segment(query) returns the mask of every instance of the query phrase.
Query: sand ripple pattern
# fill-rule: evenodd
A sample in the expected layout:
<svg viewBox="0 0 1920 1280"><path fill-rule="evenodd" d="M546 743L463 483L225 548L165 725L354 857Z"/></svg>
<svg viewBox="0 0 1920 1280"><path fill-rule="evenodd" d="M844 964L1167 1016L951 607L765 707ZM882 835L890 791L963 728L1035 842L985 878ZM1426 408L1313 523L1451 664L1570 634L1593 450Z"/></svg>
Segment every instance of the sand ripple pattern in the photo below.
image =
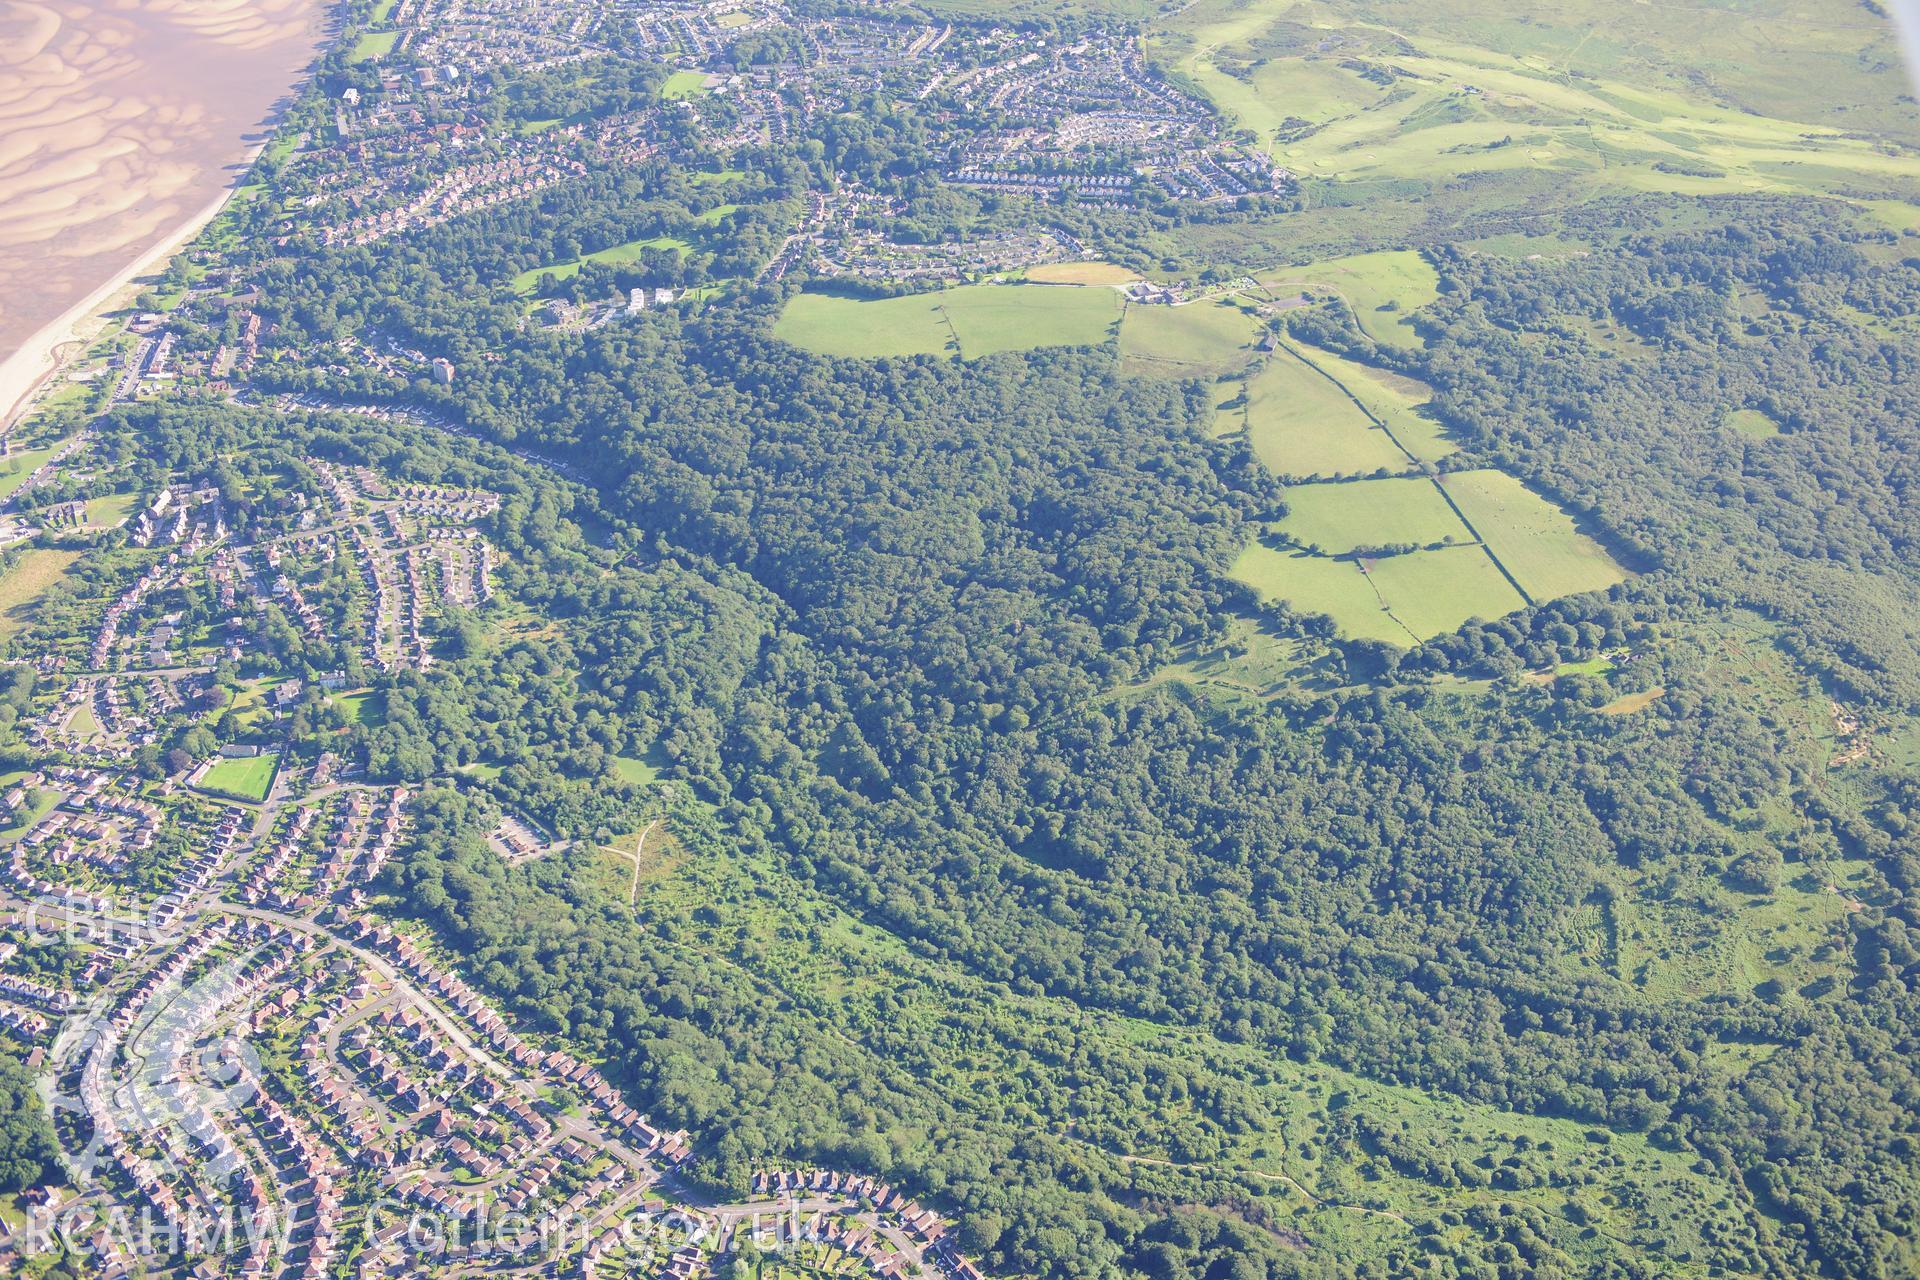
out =
<svg viewBox="0 0 1920 1280"><path fill-rule="evenodd" d="M314 0L112 0L88 5L70 0L0 0L0 359L7 355L218 196L245 150L244 138L307 62L316 36Z"/></svg>

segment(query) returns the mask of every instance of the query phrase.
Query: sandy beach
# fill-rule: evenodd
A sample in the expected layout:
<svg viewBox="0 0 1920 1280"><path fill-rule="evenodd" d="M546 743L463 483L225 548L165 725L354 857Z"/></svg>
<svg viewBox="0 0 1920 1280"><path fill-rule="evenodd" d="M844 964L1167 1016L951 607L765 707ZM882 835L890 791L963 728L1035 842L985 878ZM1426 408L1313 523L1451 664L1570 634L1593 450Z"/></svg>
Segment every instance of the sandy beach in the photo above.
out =
<svg viewBox="0 0 1920 1280"><path fill-rule="evenodd" d="M125 303L132 280L159 267L216 213L264 140L263 122L309 64L320 38L325 5L317 0L0 0L0 421L12 421L58 367L61 351L92 335L101 314Z"/></svg>

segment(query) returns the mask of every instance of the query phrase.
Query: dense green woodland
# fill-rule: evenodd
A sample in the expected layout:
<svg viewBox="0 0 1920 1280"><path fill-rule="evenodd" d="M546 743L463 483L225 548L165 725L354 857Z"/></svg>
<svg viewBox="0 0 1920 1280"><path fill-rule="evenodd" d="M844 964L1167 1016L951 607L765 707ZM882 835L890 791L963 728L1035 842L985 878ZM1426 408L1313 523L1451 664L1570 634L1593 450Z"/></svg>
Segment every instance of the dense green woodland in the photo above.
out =
<svg viewBox="0 0 1920 1280"><path fill-rule="evenodd" d="M767 338L768 295L571 336L515 333L503 281L581 245L674 229L675 178L659 178L656 209L616 183L440 229L395 247L277 258L267 298L287 347L376 323L458 361L456 386L405 392L499 442L563 457L608 480L592 492L531 463L430 430L192 405L120 411L108 423L129 454L257 494L304 482L288 447L508 494L493 524L507 596L559 628L534 635L486 615L450 620L434 675L383 677L385 720L345 730L376 777L422 781L475 763L505 765L497 780L435 791L392 888L491 988L608 1063L646 1105L696 1129L706 1179L736 1185L760 1162L815 1159L879 1170L951 1205L994 1270L1064 1276L1647 1275L1714 1266L1735 1274L1889 1276L1911 1271L1920 1117L1920 776L1894 765L1840 787L1777 712L1724 681L1697 629L1733 615L1759 619L1775 662L1886 718L1920 711L1915 572L1920 406L1912 348L1863 324L1920 309L1920 261L1834 212L1758 201L1671 203L1586 257L1527 262L1446 250L1424 351L1374 351L1335 310L1300 319L1302 335L1432 381L1466 467L1496 463L1560 498L1643 571L1625 587L1470 627L1406 655L1369 644L1330 646L1345 682L1259 700L1209 698L1156 674L1260 609L1223 571L1284 495L1239 443L1205 437L1210 386L1115 379L1112 349L865 363L816 358ZM1648 1142L1722 1195L1697 1241L1598 1231L1552 1197L1408 1214L1398 1236L1337 1241L1295 1228L1280 1186L1235 1171L1289 1119L1276 1080L1322 1068ZM1621 960L1579 954L1567 923L1584 912L1619 921L1634 900L1724 923L1837 859L1868 863L1869 901L1802 960L1845 976L1650 997ZM689 866L726 869L703 905L611 894L587 856L511 871L479 839L498 801L574 834L621 832L662 811ZM1331 1105L1307 1147L1437 1189L1537 1185L1519 1157L1495 1168ZM788 986L778 951L723 927L772 903L866 938L845 962L890 988L872 1002ZM1537 685L1514 673L1630 645L1635 666ZM653 794L617 781L611 757L655 751L678 782ZM386 389L286 364L279 379L352 397ZM1754 441L1722 425L1731 408L1763 410L1782 433ZM1667 694L1636 716L1599 714L1613 696L1659 685ZM1315 621L1267 610L1262 625L1327 649ZM1150 1023L1192 1037L1180 1051L1117 1029ZM1721 1066L1727 1044L1769 1047L1740 1071ZM321 664L290 627L283 662ZM748 213L737 244L774 234Z"/></svg>

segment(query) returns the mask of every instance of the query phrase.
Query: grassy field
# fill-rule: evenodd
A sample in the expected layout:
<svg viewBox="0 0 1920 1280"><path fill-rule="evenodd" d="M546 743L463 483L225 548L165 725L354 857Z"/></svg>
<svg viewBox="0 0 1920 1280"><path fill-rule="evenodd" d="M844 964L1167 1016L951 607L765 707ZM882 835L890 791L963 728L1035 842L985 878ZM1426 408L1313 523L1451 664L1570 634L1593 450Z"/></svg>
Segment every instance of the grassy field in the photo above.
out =
<svg viewBox="0 0 1920 1280"><path fill-rule="evenodd" d="M1480 546L1463 546L1396 556L1372 562L1369 569L1374 584L1396 619L1422 641L1454 630L1471 618L1494 619L1525 606L1523 600Z"/></svg>
<svg viewBox="0 0 1920 1280"><path fill-rule="evenodd" d="M617 755L613 760L615 772L622 782L632 785L649 785L658 780L660 776L659 762L649 753L645 756Z"/></svg>
<svg viewBox="0 0 1920 1280"><path fill-rule="evenodd" d="M1304 478L1370 474L1382 468L1397 473L1410 465L1406 454L1335 384L1290 351L1277 351L1246 383L1242 401L1220 411L1217 430L1245 429L1252 449L1268 469L1279 475Z"/></svg>
<svg viewBox="0 0 1920 1280"><path fill-rule="evenodd" d="M80 704L67 722L66 728L69 733L83 741L90 740L101 735L102 729L90 700Z"/></svg>
<svg viewBox="0 0 1920 1280"><path fill-rule="evenodd" d="M1514 478L1499 471L1483 470L1448 475L1443 483L1472 526L1529 594L1540 600L1611 587L1629 575L1597 541L1579 531L1570 517Z"/></svg>
<svg viewBox="0 0 1920 1280"><path fill-rule="evenodd" d="M256 803L264 800L271 786L278 764L278 755L265 755L257 757L221 759L210 767L197 785L200 790Z"/></svg>
<svg viewBox="0 0 1920 1280"><path fill-rule="evenodd" d="M1006 285L967 285L931 293L875 300L805 293L791 297L772 330L776 337L821 354L866 358L951 353L970 359L1005 350L1023 350L1052 345L1092 346L1106 341L1122 307L1119 295L1110 289Z"/></svg>
<svg viewBox="0 0 1920 1280"><path fill-rule="evenodd" d="M707 92L705 85L707 73L700 71L683 69L672 72L660 89L660 97L669 100L678 100L690 98Z"/></svg>
<svg viewBox="0 0 1920 1280"><path fill-rule="evenodd" d="M1255 542L1244 550L1230 570L1230 576L1254 589L1265 600L1281 599L1300 612L1325 614L1331 617L1342 636L1355 639L1374 639L1405 646L1413 637L1389 615L1368 579L1355 563L1295 552L1279 551Z"/></svg>
<svg viewBox="0 0 1920 1280"><path fill-rule="evenodd" d="M1122 371L1130 375L1185 378L1212 378L1239 371L1252 359L1257 327L1252 317L1230 302L1199 302L1176 307L1128 305L1121 326L1120 344Z"/></svg>
<svg viewBox="0 0 1920 1280"><path fill-rule="evenodd" d="M1420 476L1292 486L1284 494L1290 511L1276 526L1282 533L1334 556L1359 548L1401 544L1428 545L1449 540L1464 544L1473 538L1428 477Z"/></svg>
<svg viewBox="0 0 1920 1280"><path fill-rule="evenodd" d="M358 37L348 55L349 63L361 63L382 58L392 53L400 34L396 31L364 32Z"/></svg>
<svg viewBox="0 0 1920 1280"><path fill-rule="evenodd" d="M12 636L30 624L33 605L52 587L63 578L72 565L80 558L80 552L53 548L30 548L19 553L18 561L0 577L0 638Z"/></svg>
<svg viewBox="0 0 1920 1280"><path fill-rule="evenodd" d="M350 719L363 726L371 728L380 726L386 722L385 694L374 689L359 692L337 695L334 700Z"/></svg>
<svg viewBox="0 0 1920 1280"><path fill-rule="evenodd" d="M266 700L273 689L284 683L285 677L252 680L247 682L237 690L228 708L235 722L243 732L250 730L256 725L271 719L274 713Z"/></svg>
<svg viewBox="0 0 1920 1280"><path fill-rule="evenodd" d="M615 266L628 265L639 261L646 250L671 250L684 253L693 247L686 241L670 235L628 242L595 251L568 263L552 264L524 271L514 278L512 286L517 293L530 296L537 288L542 277L551 273L556 279L564 280L576 275L584 263L592 262Z"/></svg>
<svg viewBox="0 0 1920 1280"><path fill-rule="evenodd" d="M1125 267L1105 262L1060 262L1031 267L1024 273L1028 280L1040 283L1119 286L1127 284L1139 278L1136 273Z"/></svg>
<svg viewBox="0 0 1920 1280"><path fill-rule="evenodd" d="M1402 448L1420 462L1434 462L1458 450L1457 444L1445 438L1438 420L1424 407L1433 399L1432 389L1418 380L1354 361L1311 345L1289 339L1300 355L1315 369L1335 381L1389 431Z"/></svg>
<svg viewBox="0 0 1920 1280"><path fill-rule="evenodd" d="M1420 253L1404 250L1365 253L1293 267L1275 268L1257 275L1260 285L1278 296L1304 291L1335 292L1346 300L1363 330L1377 342L1407 348L1418 347L1423 342L1414 325L1414 314L1438 298L1438 274Z"/></svg>
<svg viewBox="0 0 1920 1280"><path fill-rule="evenodd" d="M128 493L108 495L88 500L85 506L86 523L93 528L112 528L123 522L139 506L141 499L139 494Z"/></svg>
<svg viewBox="0 0 1920 1280"><path fill-rule="evenodd" d="M1767 439L1780 435L1780 429L1777 423L1762 411L1749 409L1731 411L1726 417L1725 426L1748 439Z"/></svg>

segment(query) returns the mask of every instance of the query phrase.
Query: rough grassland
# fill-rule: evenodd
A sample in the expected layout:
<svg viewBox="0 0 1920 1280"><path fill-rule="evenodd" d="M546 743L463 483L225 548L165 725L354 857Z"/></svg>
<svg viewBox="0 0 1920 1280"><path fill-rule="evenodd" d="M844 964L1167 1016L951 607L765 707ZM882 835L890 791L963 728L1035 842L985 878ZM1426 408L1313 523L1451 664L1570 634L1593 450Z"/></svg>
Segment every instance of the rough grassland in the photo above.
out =
<svg viewBox="0 0 1920 1280"><path fill-rule="evenodd" d="M12 636L30 623L33 604L62 577L80 556L80 552L47 548L32 548L21 553L17 563L0 578L0 637Z"/></svg>
<svg viewBox="0 0 1920 1280"><path fill-rule="evenodd" d="M1277 527L1288 536L1335 556L1359 547L1410 544L1424 546L1450 539L1459 544L1471 541L1471 535L1430 480L1422 476L1294 486L1284 494L1289 510Z"/></svg>
<svg viewBox="0 0 1920 1280"><path fill-rule="evenodd" d="M1480 546L1464 546L1391 557L1370 564L1371 579L1397 620L1422 641L1454 630L1471 618L1492 619L1521 608L1525 603Z"/></svg>
<svg viewBox="0 0 1920 1280"><path fill-rule="evenodd" d="M1447 489L1470 523L1529 594L1540 600L1610 587L1629 576L1597 541L1578 531L1570 517L1507 474L1491 470L1458 473L1444 478Z"/></svg>
<svg viewBox="0 0 1920 1280"><path fill-rule="evenodd" d="M1299 612L1325 614L1332 618L1342 636L1373 639L1404 646L1412 637L1388 615L1367 579L1353 562L1276 550L1255 542L1244 550L1230 570L1230 576L1252 588L1264 600L1282 599Z"/></svg>
<svg viewBox="0 0 1920 1280"><path fill-rule="evenodd" d="M1362 329L1375 341L1406 348L1418 347L1423 341L1413 326L1412 313L1438 299L1438 278L1435 270L1417 251L1399 250L1368 253L1294 267L1279 268L1260 274L1258 283L1277 294L1290 294L1304 289L1336 292L1346 299Z"/></svg>
<svg viewBox="0 0 1920 1280"><path fill-rule="evenodd" d="M821 354L863 358L953 353L972 359L996 351L1029 349L1050 345L1096 345L1105 341L1120 310L1120 296L1110 289L1048 286L972 285L937 292L874 300L802 293L791 298L773 327L775 337Z"/></svg>
<svg viewBox="0 0 1920 1280"><path fill-rule="evenodd" d="M1230 303L1194 303L1176 307L1128 305L1122 324L1120 344L1123 372L1130 375L1185 378L1221 376L1244 368L1251 359L1256 325L1251 317Z"/></svg>
<svg viewBox="0 0 1920 1280"><path fill-rule="evenodd" d="M1244 406L1221 411L1216 428L1223 432L1245 427L1250 446L1267 468L1280 476L1321 477L1369 474L1382 468L1395 472L1407 469L1408 458L1333 382L1285 350L1276 353L1246 384Z"/></svg>
<svg viewBox="0 0 1920 1280"><path fill-rule="evenodd" d="M1695 11L1577 0L1515 14L1448 3L1327 4L1316 15L1271 1L1233 9L1221 0L1203 0L1173 22L1165 51L1184 73L1308 186L1353 189L1398 183L1453 184L1481 173L1523 179L1558 203L1608 193L1641 191L1704 195L1758 191L1826 194L1841 188L1860 200L1911 199L1920 187L1920 156L1877 150L1870 138L1876 127L1898 131L1899 61L1890 24L1861 21L1859 13L1747 12L1718 25L1705 66ZM1317 20L1348 37L1326 50L1283 24ZM1390 62L1390 82L1370 84L1355 72L1380 61ZM1311 131L1291 127L1294 116L1313 122ZM1729 100L1724 76L1742 85Z"/></svg>

